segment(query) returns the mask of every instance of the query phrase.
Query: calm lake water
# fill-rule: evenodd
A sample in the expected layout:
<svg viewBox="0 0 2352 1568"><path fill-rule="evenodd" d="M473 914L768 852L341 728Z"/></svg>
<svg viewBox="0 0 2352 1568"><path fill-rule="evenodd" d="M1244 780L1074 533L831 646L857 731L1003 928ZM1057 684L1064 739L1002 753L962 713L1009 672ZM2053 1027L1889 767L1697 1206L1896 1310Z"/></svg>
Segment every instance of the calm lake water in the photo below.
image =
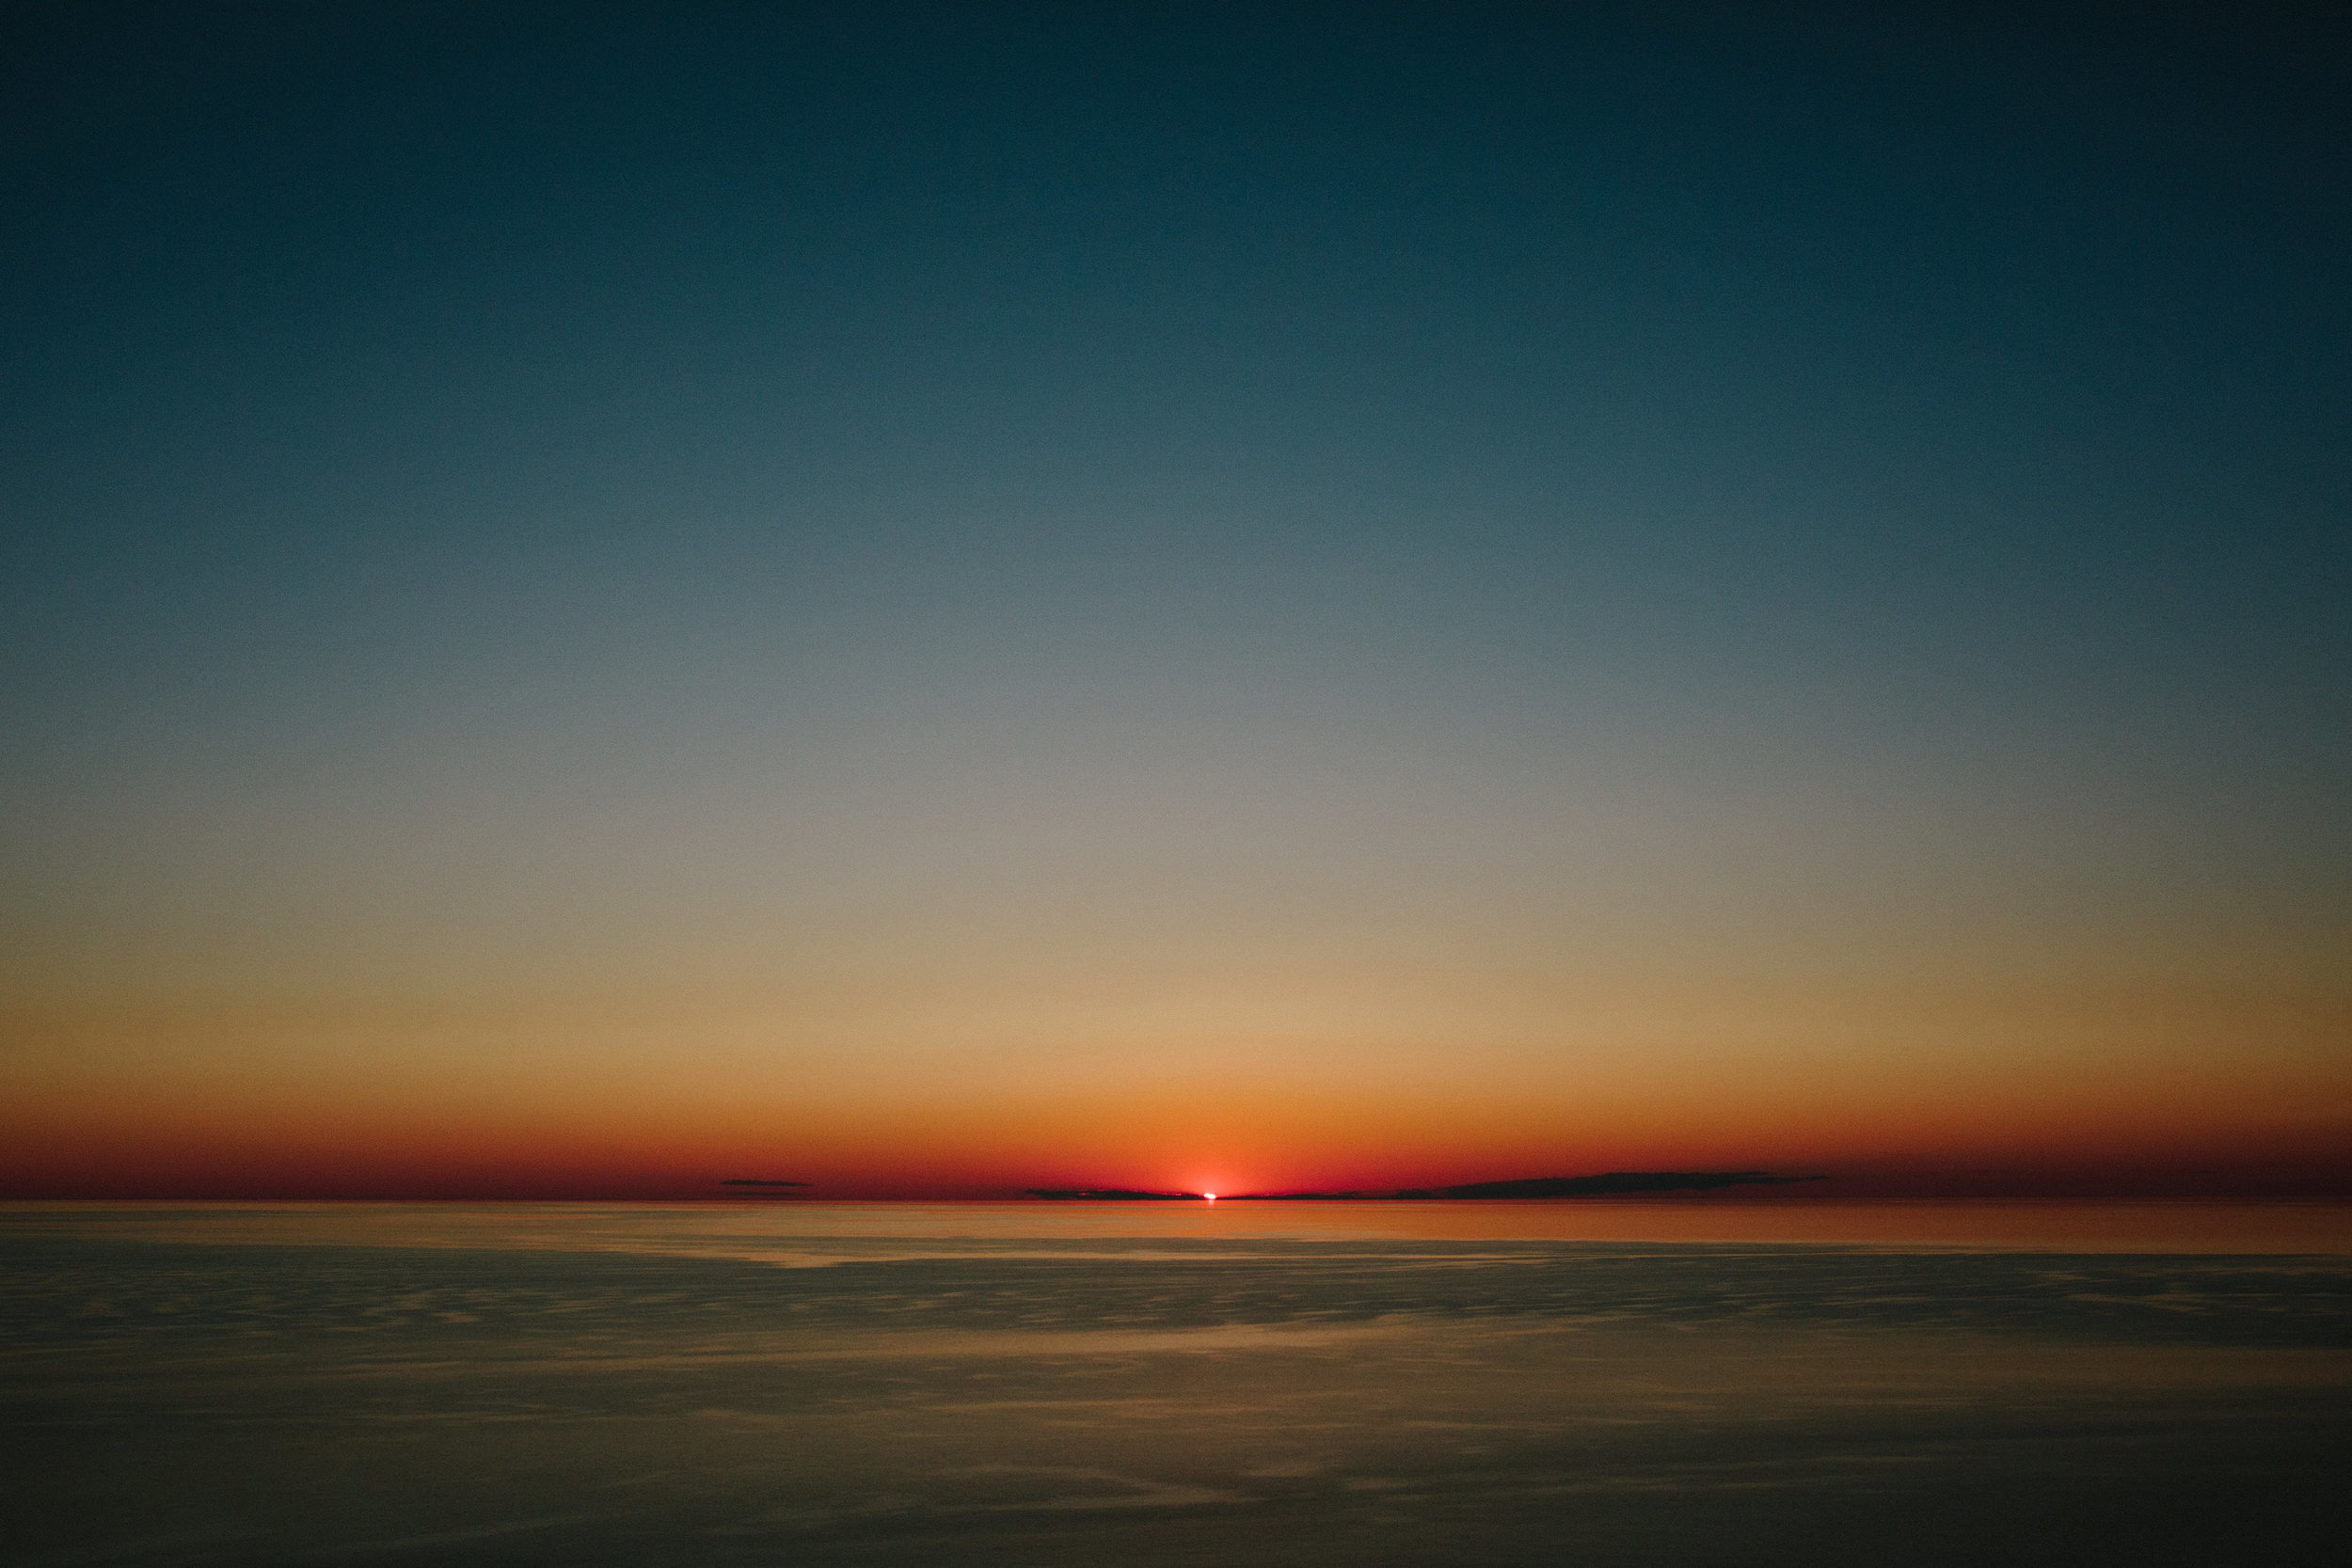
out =
<svg viewBox="0 0 2352 1568"><path fill-rule="evenodd" d="M0 1208L0 1416L14 1460L0 1477L8 1563L1552 1564L2335 1562L2352 1435L2352 1208L2343 1205L1796 1205L1671 1203L1416 1205L18 1205Z"/></svg>

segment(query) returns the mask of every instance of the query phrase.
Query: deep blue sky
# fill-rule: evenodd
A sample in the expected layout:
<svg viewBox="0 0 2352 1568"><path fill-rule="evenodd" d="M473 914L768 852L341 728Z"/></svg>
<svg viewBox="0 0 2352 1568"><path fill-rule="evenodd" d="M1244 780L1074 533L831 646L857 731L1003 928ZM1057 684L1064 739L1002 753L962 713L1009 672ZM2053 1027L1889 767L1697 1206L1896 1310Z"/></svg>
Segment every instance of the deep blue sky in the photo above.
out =
<svg viewBox="0 0 2352 1568"><path fill-rule="evenodd" d="M1073 1037L1120 1037L1120 997L1181 992L1217 1040L1301 1029L1342 1056L1370 975L1432 963L1429 995L1509 990L1522 1055L1552 1030L1616 1050L1544 976L1631 969L1688 991L1801 970L1833 991L1936 966L1963 991L2087 965L2119 986L2200 954L2260 995L2213 1039L2265 1037L2265 1006L2302 1018L2298 1061L2341 1060L2352 689L2352 55L2340 24L2133 8L2018 20L1854 7L1769 17L1692 8L107 6L8 6L0 48L1 747L11 987L39 998L431 994L627 974L757 988L771 968L855 995L1028 996ZM1294 952L1269 930L1339 932Z"/></svg>

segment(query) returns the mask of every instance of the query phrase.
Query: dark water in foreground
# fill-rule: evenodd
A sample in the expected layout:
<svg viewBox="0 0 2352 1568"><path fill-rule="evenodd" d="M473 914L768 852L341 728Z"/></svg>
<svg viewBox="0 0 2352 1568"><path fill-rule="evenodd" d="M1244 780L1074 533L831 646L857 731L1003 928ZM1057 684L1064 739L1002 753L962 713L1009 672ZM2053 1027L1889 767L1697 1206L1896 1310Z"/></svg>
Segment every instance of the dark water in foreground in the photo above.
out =
<svg viewBox="0 0 2352 1568"><path fill-rule="evenodd" d="M123 1209L0 1209L0 1418L9 1451L0 1557L12 1563L1555 1564L2335 1562L2352 1432L2352 1256L1415 1235L1415 1223L1327 1211L1209 1225L1194 1216L1006 1210Z"/></svg>

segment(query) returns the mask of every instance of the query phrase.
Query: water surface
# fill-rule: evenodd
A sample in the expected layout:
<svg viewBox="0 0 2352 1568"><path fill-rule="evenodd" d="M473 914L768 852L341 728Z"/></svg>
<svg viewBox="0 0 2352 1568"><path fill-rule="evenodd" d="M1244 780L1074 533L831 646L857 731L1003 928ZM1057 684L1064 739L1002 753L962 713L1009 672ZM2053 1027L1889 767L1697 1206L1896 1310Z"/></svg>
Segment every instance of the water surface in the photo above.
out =
<svg viewBox="0 0 2352 1568"><path fill-rule="evenodd" d="M2352 1435L2352 1270L2340 1207L1977 1206L1850 1212L1697 1205L841 1206L16 1206L0 1212L0 1411L20 1461L7 1476L9 1562L902 1563L1656 1563L2320 1561Z"/></svg>

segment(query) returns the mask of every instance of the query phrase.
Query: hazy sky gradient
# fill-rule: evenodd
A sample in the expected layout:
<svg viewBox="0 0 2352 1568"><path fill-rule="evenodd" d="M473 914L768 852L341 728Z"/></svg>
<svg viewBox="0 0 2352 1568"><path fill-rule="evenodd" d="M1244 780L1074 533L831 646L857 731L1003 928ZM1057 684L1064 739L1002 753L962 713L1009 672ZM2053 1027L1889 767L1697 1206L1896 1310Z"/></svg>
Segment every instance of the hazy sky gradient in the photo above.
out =
<svg viewBox="0 0 2352 1568"><path fill-rule="evenodd" d="M2230 1170L2289 1187L2352 1181L2352 70L2341 29L2131 12L2130 25L1713 16L1687 8L56 7L12 9L0 89L0 334L1 680L0 1185L11 1190L675 1191L723 1173L808 1176L841 1191L958 1190L1061 1179L1187 1186L1461 1180L1699 1159L2015 1174Z"/></svg>

